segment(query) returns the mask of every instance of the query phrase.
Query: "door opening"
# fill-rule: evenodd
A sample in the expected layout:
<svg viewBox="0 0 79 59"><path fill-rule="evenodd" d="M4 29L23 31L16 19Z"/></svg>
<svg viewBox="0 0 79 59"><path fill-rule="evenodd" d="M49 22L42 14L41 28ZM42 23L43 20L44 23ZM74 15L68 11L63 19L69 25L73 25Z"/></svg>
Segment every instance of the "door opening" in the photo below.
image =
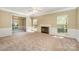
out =
<svg viewBox="0 0 79 59"><path fill-rule="evenodd" d="M20 32L26 32L26 18L24 17L12 16L12 31L13 33Z"/></svg>

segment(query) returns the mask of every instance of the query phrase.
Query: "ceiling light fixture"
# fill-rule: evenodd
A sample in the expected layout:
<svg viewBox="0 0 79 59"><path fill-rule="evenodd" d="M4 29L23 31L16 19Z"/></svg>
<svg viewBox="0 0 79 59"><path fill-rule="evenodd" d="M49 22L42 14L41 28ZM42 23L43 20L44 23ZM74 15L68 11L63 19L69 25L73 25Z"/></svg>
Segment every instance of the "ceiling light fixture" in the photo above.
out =
<svg viewBox="0 0 79 59"><path fill-rule="evenodd" d="M35 13L39 13L42 9L38 7L32 7L32 9L33 15Z"/></svg>

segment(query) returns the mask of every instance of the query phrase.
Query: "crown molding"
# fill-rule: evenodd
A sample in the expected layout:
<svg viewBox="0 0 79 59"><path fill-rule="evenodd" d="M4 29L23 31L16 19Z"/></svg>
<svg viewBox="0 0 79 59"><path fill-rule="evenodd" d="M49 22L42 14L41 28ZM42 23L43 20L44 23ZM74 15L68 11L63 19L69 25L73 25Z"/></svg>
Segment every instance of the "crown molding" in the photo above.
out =
<svg viewBox="0 0 79 59"><path fill-rule="evenodd" d="M12 13L12 15L19 15L26 16L26 14L19 12L8 9L4 8L0 8L0 10Z"/></svg>
<svg viewBox="0 0 79 59"><path fill-rule="evenodd" d="M36 14L35 16L33 15L32 17L40 16L44 15L49 14L60 12L72 10L77 8L76 7L72 7L70 8L66 8L59 10L57 10L49 12ZM4 8L0 8L0 10L8 12L14 13L14 16L16 14L17 15L28 16L28 14L23 13L11 10Z"/></svg>
<svg viewBox="0 0 79 59"><path fill-rule="evenodd" d="M49 12L43 13L41 13L33 17L39 16L48 15L46 14L51 14L59 12L67 11L72 10L74 10L78 7L74 7L72 8L68 8L57 10Z"/></svg>

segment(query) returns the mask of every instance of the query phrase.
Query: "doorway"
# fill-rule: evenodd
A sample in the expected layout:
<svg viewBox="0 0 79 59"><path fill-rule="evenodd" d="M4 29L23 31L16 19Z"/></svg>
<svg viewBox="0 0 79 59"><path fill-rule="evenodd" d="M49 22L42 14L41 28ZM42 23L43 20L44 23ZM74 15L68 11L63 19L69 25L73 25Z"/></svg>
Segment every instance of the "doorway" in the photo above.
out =
<svg viewBox="0 0 79 59"><path fill-rule="evenodd" d="M12 17L12 31L13 33L20 32L26 32L26 18L25 17L13 16Z"/></svg>

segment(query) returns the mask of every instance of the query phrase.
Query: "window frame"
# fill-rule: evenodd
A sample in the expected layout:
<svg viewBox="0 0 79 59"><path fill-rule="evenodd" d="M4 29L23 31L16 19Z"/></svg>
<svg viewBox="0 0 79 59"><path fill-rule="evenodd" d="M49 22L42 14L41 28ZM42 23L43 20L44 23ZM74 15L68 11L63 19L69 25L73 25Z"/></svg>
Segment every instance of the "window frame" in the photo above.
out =
<svg viewBox="0 0 79 59"><path fill-rule="evenodd" d="M61 16L57 16L57 33L68 33L68 15L59 15ZM58 17L61 17L62 20L62 17L67 18L64 20L66 20L65 24L58 24ZM66 28L64 28L65 25ZM63 27L63 28L62 29L62 27Z"/></svg>

